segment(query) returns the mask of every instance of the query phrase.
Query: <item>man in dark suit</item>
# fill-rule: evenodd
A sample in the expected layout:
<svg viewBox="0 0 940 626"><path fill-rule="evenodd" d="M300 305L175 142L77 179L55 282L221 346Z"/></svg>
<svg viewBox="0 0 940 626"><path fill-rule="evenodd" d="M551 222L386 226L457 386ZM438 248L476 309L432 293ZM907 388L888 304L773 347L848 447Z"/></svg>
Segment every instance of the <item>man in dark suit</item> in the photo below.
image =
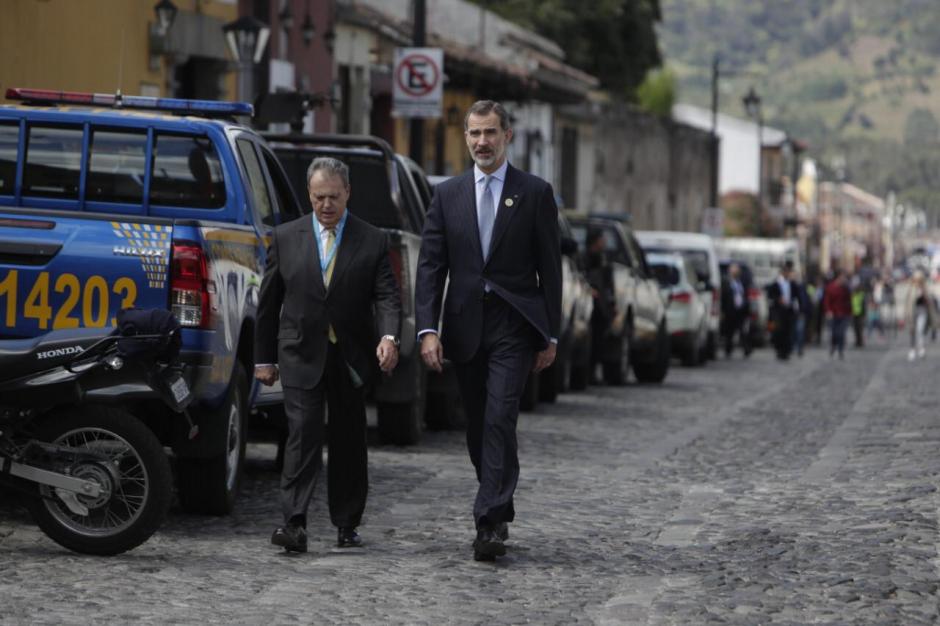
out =
<svg viewBox="0 0 940 626"><path fill-rule="evenodd" d="M418 266L416 293L416 322L421 338L421 356L429 367L440 372L445 356L454 363L468 419L467 444L479 483L473 511L477 534L473 545L475 560L492 560L504 554L509 522L514 518L513 496L519 474L516 433L519 403L529 371L541 371L554 361L561 314L561 267L557 209L550 184L509 165L505 154L512 135L507 111L495 101L480 101L471 106L465 119L465 139L476 167L437 186L426 220ZM437 338L443 304L443 338ZM443 303L445 280L449 277L446 299Z"/></svg>
<svg viewBox="0 0 940 626"><path fill-rule="evenodd" d="M795 316L798 305L795 288L791 279L792 263L787 260L782 267L776 280L767 286L767 295L770 308L769 314L773 323L772 340L778 360L788 360L792 349L793 328L795 321Z"/></svg>
<svg viewBox="0 0 940 626"><path fill-rule="evenodd" d="M383 372L391 372L397 363L401 313L400 293L388 259L388 243L385 234L345 210L350 191L347 165L333 158L316 158L307 171L309 197L314 213L274 228L260 294L255 350L256 378L268 386L281 377L288 431L280 489L285 525L275 531L271 542L289 551L306 552L306 514L322 464L325 403L329 408L328 446L329 450L328 497L331 521L338 529L338 547L358 547L362 543L357 531L366 502L367 481L366 420L363 389L373 375L375 359Z"/></svg>
<svg viewBox="0 0 940 626"><path fill-rule="evenodd" d="M721 290L721 328L725 343L725 351L726 357L730 358L733 352L735 335L739 336L739 342L746 358L750 354L751 350L748 330L746 324L750 314L750 308L745 285L741 278L741 269L735 262L728 265L727 279L722 281Z"/></svg>

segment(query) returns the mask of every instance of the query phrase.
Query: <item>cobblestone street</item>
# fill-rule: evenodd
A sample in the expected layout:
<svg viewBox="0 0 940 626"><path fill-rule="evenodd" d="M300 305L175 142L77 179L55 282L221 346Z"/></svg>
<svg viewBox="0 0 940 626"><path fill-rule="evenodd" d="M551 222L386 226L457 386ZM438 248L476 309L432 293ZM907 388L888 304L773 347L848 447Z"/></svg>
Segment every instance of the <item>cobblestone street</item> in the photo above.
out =
<svg viewBox="0 0 940 626"><path fill-rule="evenodd" d="M520 417L521 477L507 556L495 564L472 561L470 508L476 485L460 432L428 433L417 448L370 447L371 494L362 533L367 545L363 550L337 551L326 513L323 480L311 516L311 551L288 557L267 542L278 519L272 445L252 445L246 486L235 513L227 518L190 517L175 510L157 535L136 550L116 558L91 558L69 553L41 534L21 509L7 502L0 506L0 623L200 623L607 624L926 624L938 621L940 474L940 395L934 379L940 354L934 345L923 362L907 363L904 343L848 351L845 362L831 361L820 348L782 364L768 350L694 369L675 366L663 386L594 387Z"/></svg>

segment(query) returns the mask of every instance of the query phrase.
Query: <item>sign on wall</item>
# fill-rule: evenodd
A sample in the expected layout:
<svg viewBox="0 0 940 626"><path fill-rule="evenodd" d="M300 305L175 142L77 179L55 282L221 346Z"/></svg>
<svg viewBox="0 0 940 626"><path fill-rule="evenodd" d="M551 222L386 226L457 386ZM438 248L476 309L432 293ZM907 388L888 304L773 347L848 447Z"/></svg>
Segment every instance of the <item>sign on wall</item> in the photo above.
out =
<svg viewBox="0 0 940 626"><path fill-rule="evenodd" d="M396 48L393 79L393 117L414 118L438 118L442 115L443 51L439 48Z"/></svg>

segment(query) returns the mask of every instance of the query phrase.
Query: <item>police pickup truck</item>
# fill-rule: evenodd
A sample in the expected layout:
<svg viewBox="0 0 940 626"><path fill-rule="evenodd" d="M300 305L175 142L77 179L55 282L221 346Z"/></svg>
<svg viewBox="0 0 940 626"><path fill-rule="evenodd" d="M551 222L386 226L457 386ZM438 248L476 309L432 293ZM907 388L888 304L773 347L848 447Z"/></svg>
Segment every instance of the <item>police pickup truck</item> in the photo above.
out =
<svg viewBox="0 0 940 626"><path fill-rule="evenodd" d="M189 412L199 432L195 436L182 419L169 419L156 402L143 398L132 408L176 454L179 498L184 510L224 515L231 510L237 492L245 449L246 419L258 393L253 381L253 331L268 234L276 224L301 216L299 204L278 161L261 137L233 119L253 113L249 104L13 89L6 96L24 103L0 107L0 339L23 339L64 328L113 326L116 312L125 307L170 308L184 329L182 356L191 374L189 383L198 399Z"/></svg>

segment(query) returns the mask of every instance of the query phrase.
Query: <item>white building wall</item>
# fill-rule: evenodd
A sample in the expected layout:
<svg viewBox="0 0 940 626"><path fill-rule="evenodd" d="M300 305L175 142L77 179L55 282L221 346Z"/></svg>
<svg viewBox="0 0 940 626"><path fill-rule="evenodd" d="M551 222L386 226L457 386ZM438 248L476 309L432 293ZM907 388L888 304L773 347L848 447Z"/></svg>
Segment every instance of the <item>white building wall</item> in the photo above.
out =
<svg viewBox="0 0 940 626"><path fill-rule="evenodd" d="M742 191L757 194L759 190L759 166L758 125L750 121L719 113L717 120L716 133L720 139L719 160L719 194L734 191ZM675 120L703 130L711 131L711 110L684 104L678 104L673 107L672 113ZM785 132L764 125L761 131L764 146L780 145L785 137Z"/></svg>

